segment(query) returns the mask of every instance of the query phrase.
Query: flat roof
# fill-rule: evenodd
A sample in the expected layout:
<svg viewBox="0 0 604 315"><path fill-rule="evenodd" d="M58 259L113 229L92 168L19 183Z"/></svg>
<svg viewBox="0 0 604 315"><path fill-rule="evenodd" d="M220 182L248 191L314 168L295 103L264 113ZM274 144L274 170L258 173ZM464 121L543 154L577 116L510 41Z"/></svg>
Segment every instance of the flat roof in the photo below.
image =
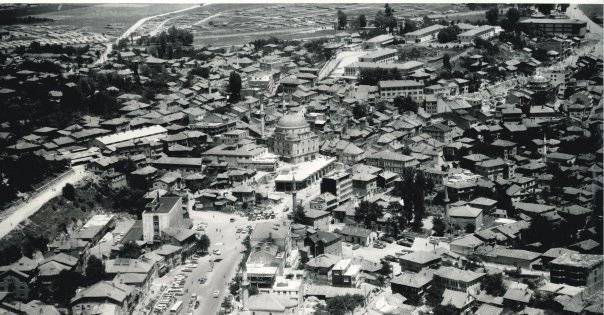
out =
<svg viewBox="0 0 604 315"><path fill-rule="evenodd" d="M291 170L284 174L280 174L276 177L275 182L292 182L295 177L296 182L303 181L322 169L330 165L336 161L336 158L319 157L311 161L303 162L298 164Z"/></svg>
<svg viewBox="0 0 604 315"><path fill-rule="evenodd" d="M381 88L398 87L423 87L424 84L420 82L411 80L389 80L385 81L379 81L377 85Z"/></svg>
<svg viewBox="0 0 604 315"><path fill-rule="evenodd" d="M530 18L519 22L521 23L530 24L578 24L576 25L584 24L588 24L584 21L576 19L544 19Z"/></svg>
<svg viewBox="0 0 604 315"><path fill-rule="evenodd" d="M96 138L96 140L100 142L105 145L109 145L130 140L165 133L167 134L168 130L159 125L155 125L148 127L120 132L109 135Z"/></svg>

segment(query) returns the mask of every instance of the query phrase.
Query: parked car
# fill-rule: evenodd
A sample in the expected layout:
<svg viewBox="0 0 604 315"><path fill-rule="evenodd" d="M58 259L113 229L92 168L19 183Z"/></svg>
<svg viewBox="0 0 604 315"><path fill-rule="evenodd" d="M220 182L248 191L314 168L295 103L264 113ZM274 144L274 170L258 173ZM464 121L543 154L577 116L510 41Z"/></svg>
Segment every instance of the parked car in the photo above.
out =
<svg viewBox="0 0 604 315"><path fill-rule="evenodd" d="M213 295L212 293L213 298L218 298L220 294L221 293L217 290L213 291Z"/></svg>

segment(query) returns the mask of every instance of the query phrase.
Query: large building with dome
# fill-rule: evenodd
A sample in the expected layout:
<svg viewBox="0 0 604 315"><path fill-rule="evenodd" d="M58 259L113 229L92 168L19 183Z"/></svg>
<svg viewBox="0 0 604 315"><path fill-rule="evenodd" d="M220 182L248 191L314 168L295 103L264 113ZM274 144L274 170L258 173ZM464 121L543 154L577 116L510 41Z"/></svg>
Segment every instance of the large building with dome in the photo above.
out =
<svg viewBox="0 0 604 315"><path fill-rule="evenodd" d="M273 141L272 146L274 153L280 155L282 160L291 163L296 164L314 159L319 151L320 147L320 141L318 136L311 130L309 125L305 119L302 112L288 113L281 117L276 126L273 136Z"/></svg>

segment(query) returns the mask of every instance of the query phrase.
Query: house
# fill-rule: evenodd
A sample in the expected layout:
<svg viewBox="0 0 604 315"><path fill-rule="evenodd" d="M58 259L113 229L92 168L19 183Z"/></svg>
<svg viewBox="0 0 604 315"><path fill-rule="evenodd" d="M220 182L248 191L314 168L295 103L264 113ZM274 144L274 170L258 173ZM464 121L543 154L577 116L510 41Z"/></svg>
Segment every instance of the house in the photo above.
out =
<svg viewBox="0 0 604 315"><path fill-rule="evenodd" d="M340 256L342 253L342 249L341 236L337 234L325 231L319 230L314 233L310 234L307 238L307 243L309 247L309 253L314 257L325 254L335 255Z"/></svg>
<svg viewBox="0 0 604 315"><path fill-rule="evenodd" d="M323 230L327 231L331 220L331 216L330 212L319 210L310 209L304 212L304 224L312 227L319 230Z"/></svg>
<svg viewBox="0 0 604 315"><path fill-rule="evenodd" d="M75 270L78 265L79 260L75 257L62 253L60 253L53 256L47 258L39 264L38 269L38 279L41 283L48 284L52 282L62 271L71 270Z"/></svg>
<svg viewBox="0 0 604 315"><path fill-rule="evenodd" d="M0 273L0 291L10 293L12 298L22 301L28 301L30 293L31 292L34 278L34 276L21 271L10 268L10 269L5 270Z"/></svg>
<svg viewBox="0 0 604 315"><path fill-rule="evenodd" d="M424 269L434 267L439 265L441 261L441 257L435 253L423 251L416 251L399 257L399 261L402 270L408 270L414 272L419 272Z"/></svg>
<svg viewBox="0 0 604 315"><path fill-rule="evenodd" d="M248 278L251 284L263 289L263 291L268 292L266 289L272 287L277 276L282 275L285 265L285 253L279 252L278 247L274 244L268 242L253 248L245 264Z"/></svg>
<svg viewBox="0 0 604 315"><path fill-rule="evenodd" d="M599 285L602 283L604 274L604 259L603 255L585 254L566 253L549 262L550 276L550 281L554 283L562 283L577 286L583 286L590 287L595 285Z"/></svg>
<svg viewBox="0 0 604 315"><path fill-rule="evenodd" d="M360 227L354 226L346 225L338 233L343 236L345 241L354 244L358 244L364 246L369 246L375 237L375 233L368 229Z"/></svg>
<svg viewBox="0 0 604 315"><path fill-rule="evenodd" d="M483 222L483 210L480 208L473 207L469 205L462 205L464 206L450 207L447 213L447 218L451 224L455 224L463 228L467 227L469 225L473 225L475 229L481 229Z"/></svg>
<svg viewBox="0 0 604 315"><path fill-rule="evenodd" d="M309 272L309 276L314 279L322 279L327 281L330 272L333 267L342 257L336 255L330 254L320 254L310 259L305 265L305 269Z"/></svg>
<svg viewBox="0 0 604 315"><path fill-rule="evenodd" d="M455 291L455 290L445 289L442 295L442 299L440 305L451 305L457 310L458 314L470 314L470 309L474 301L474 297L466 292Z"/></svg>
<svg viewBox="0 0 604 315"><path fill-rule="evenodd" d="M479 284L479 280L486 274L471 271L469 270L463 270L453 267L441 267L434 272L433 284L432 287L435 292L441 292L447 289L465 292L472 287Z"/></svg>
<svg viewBox="0 0 604 315"><path fill-rule="evenodd" d="M72 314L77 315L99 314L118 315L123 315L131 313L136 303L137 297L134 287L109 281L101 281L89 287L77 291L75 296L72 298L70 303Z"/></svg>
<svg viewBox="0 0 604 315"><path fill-rule="evenodd" d="M433 278L434 270L427 269L417 273L408 273L406 272L394 278L390 282L390 286L393 293L398 293L402 295L406 298L412 301L420 301L421 296L425 293L429 291Z"/></svg>
<svg viewBox="0 0 604 315"><path fill-rule="evenodd" d="M331 271L332 285L338 287L358 287L361 282L361 266L353 262L352 259L342 259L335 264Z"/></svg>
<svg viewBox="0 0 604 315"><path fill-rule="evenodd" d="M474 253L476 249L480 246L484 244L482 241L472 234L469 234L465 236L457 239L450 243L450 250L455 253L463 255L468 255Z"/></svg>
<svg viewBox="0 0 604 315"><path fill-rule="evenodd" d="M250 314L259 315L294 315L296 306L298 305L298 300L294 298L286 296L283 296L271 293L262 293L260 294L250 296L247 303Z"/></svg>
<svg viewBox="0 0 604 315"><path fill-rule="evenodd" d="M331 211L335 209L338 205L337 199L332 193L326 192L322 193L318 196L309 201L309 205L310 209L326 211Z"/></svg>
<svg viewBox="0 0 604 315"><path fill-rule="evenodd" d="M509 288L504 295L503 300L503 306L510 309L518 311L522 309L529 304L533 292L527 287L523 288Z"/></svg>

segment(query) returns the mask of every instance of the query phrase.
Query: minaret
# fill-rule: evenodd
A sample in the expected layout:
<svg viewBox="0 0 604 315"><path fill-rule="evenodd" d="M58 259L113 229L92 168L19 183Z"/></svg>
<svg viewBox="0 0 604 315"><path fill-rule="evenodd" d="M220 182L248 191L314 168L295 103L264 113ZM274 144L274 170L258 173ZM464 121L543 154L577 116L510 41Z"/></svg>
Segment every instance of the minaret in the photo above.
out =
<svg viewBox="0 0 604 315"><path fill-rule="evenodd" d="M264 140L265 134L265 117L263 101L261 101L260 106L261 124L261 139Z"/></svg>
<svg viewBox="0 0 604 315"><path fill-rule="evenodd" d="M295 174L292 173L292 211L295 211L296 207L297 200L296 199L297 190L296 189L296 185Z"/></svg>
<svg viewBox="0 0 604 315"><path fill-rule="evenodd" d="M250 284L247 277L247 273L244 267L243 269L242 274L241 291L242 311L248 311L249 286Z"/></svg>
<svg viewBox="0 0 604 315"><path fill-rule="evenodd" d="M543 153L542 159L545 164L547 162L546 158L547 152L547 140L545 130L544 133L543 138L543 142L542 155Z"/></svg>
<svg viewBox="0 0 604 315"><path fill-rule="evenodd" d="M448 214L449 208L449 204L450 200L448 194L448 190L446 184L448 181L448 167L445 165L442 166L443 176L443 182L444 194L445 214L445 219L447 220L449 219Z"/></svg>

